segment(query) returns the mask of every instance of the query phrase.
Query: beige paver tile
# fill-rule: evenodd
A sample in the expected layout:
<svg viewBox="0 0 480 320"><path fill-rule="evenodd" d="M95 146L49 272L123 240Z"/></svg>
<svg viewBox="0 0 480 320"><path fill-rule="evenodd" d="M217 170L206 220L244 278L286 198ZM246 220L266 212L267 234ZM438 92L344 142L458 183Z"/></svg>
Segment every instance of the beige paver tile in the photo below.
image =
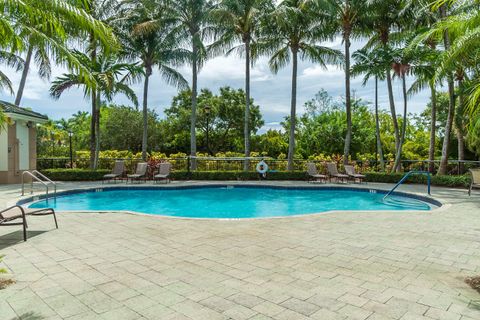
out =
<svg viewBox="0 0 480 320"><path fill-rule="evenodd" d="M134 320L142 318L139 314L131 310L126 307L122 307L117 309L111 310L100 315L100 318L106 320L120 320L118 319L127 320Z"/></svg>
<svg viewBox="0 0 480 320"><path fill-rule="evenodd" d="M54 316L58 314L48 305L39 298L37 297L32 297L25 299L16 299L8 302L8 303L18 316L23 317L29 316L32 317L45 317Z"/></svg>
<svg viewBox="0 0 480 320"><path fill-rule="evenodd" d="M76 298L69 294L64 294L46 298L44 300L56 313L62 317L67 317L87 312L88 308Z"/></svg>
<svg viewBox="0 0 480 320"><path fill-rule="evenodd" d="M252 318L253 316L257 314L257 312L249 308L245 307L241 305L235 305L235 306L223 312L224 315L229 319L240 320L244 320Z"/></svg>
<svg viewBox="0 0 480 320"><path fill-rule="evenodd" d="M349 319L362 320L367 319L372 313L371 311L351 305L348 305L348 304L343 307L337 311L340 315L344 315L348 317Z"/></svg>
<svg viewBox="0 0 480 320"><path fill-rule="evenodd" d="M255 319L340 319L397 320L459 318L465 320L480 319L480 311L475 306L478 295L465 285L462 278L480 272L480 244L476 241L480 224L476 213L480 208L480 192L467 199L464 191L434 188L433 192L452 203L452 207L429 213L349 212L279 219L232 221L203 221L134 215L119 213L59 213L60 230L52 230L50 219L32 219L29 242L21 242L21 232L12 234L13 227L0 229L1 254L7 255L2 263L17 279L16 284L0 292L0 301L7 301L10 312L32 313L31 306L38 305L36 312L46 319L70 318L86 320L96 315L112 319L152 319L161 314L161 320L246 318ZM0 205L17 197L18 192L10 186L0 186ZM424 192L424 187L408 185L401 189ZM59 189L80 185L92 187L95 183L64 184ZM285 185L309 186L303 182L275 182ZM386 189L391 186L368 184ZM34 236L34 230L47 230Z"/></svg>
<svg viewBox="0 0 480 320"><path fill-rule="evenodd" d="M301 300L295 298L291 298L281 303L281 307L282 306L298 313L308 316L314 313L320 309L320 307L312 303L311 303Z"/></svg>
<svg viewBox="0 0 480 320"><path fill-rule="evenodd" d="M265 315L272 317L274 317L285 310L285 308L283 307L268 301L265 301L261 303L252 308L254 310Z"/></svg>
<svg viewBox="0 0 480 320"><path fill-rule="evenodd" d="M461 315L453 312L445 311L441 309L433 308L429 308L425 315L433 319L444 320L459 320L461 317Z"/></svg>

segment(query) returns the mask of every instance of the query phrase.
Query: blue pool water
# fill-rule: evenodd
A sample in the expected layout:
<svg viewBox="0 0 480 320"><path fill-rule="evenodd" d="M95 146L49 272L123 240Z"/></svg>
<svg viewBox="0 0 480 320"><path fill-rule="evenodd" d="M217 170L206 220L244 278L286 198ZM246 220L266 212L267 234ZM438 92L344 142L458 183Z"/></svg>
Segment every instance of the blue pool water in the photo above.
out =
<svg viewBox="0 0 480 320"><path fill-rule="evenodd" d="M158 215L197 218L253 218L287 216L322 212L334 210L430 210L432 206L425 202L411 198L395 196L386 204L382 200L384 194L337 189L290 189L243 187L208 187L210 188L154 189L105 189L100 192L86 192L63 195L47 201L43 200L31 204L30 208L52 207L60 211L79 210L114 211L125 210Z"/></svg>

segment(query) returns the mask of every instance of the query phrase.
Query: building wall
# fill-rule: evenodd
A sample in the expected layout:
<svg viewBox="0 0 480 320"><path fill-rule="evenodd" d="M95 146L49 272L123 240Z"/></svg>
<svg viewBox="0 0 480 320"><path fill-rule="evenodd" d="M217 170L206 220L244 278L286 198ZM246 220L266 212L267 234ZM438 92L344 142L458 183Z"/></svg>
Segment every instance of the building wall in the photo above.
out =
<svg viewBox="0 0 480 320"><path fill-rule="evenodd" d="M36 126L28 127L25 121L15 121L14 125L9 125L7 130L0 135L0 184L4 184L21 183L22 173L25 170L32 170L36 168ZM29 181L27 177L26 181Z"/></svg>
<svg viewBox="0 0 480 320"><path fill-rule="evenodd" d="M29 150L30 151L29 145L30 143L29 134L29 129L27 126L27 122L23 121L16 121L16 133L18 149L18 171L30 170Z"/></svg>
<svg viewBox="0 0 480 320"><path fill-rule="evenodd" d="M8 169L8 139L7 128L0 128L0 171L7 171Z"/></svg>

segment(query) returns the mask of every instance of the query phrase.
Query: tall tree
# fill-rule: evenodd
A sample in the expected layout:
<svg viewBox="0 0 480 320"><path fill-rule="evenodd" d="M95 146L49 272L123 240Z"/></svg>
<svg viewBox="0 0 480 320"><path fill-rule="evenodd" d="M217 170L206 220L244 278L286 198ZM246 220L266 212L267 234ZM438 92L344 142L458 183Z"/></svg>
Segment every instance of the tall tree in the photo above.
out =
<svg viewBox="0 0 480 320"><path fill-rule="evenodd" d="M365 1L359 0L330 0L332 7L332 11L334 26L334 28L342 34L344 49L345 62L344 66L345 76L345 97L346 115L347 129L344 146L344 156L343 160L344 164L348 164L350 153L350 149L352 138L352 105L351 96L351 67L350 69L351 61L350 53L351 37L362 35L362 24L365 23L362 16L366 10Z"/></svg>
<svg viewBox="0 0 480 320"><path fill-rule="evenodd" d="M298 63L299 58L309 60L325 68L330 64L339 64L343 62L343 55L339 51L317 44L320 42L329 39L332 35L329 29L325 27L327 24L329 3L325 1L297 0L283 0L269 16L269 21L265 26L263 39L257 45L259 52L270 55L269 65L272 71L276 73L291 62L292 67L291 88L291 106L289 124L288 170L292 171L294 167L296 116L297 83Z"/></svg>
<svg viewBox="0 0 480 320"><path fill-rule="evenodd" d="M364 48L354 52L352 56L355 60L355 64L352 68L352 75L356 76L361 74L365 75L361 84L365 86L370 79L374 77L374 83L375 87L374 92L374 100L376 136L376 148L380 163L381 170L385 171L385 164L383 152L382 142L380 134L379 108L378 101L378 80L385 80L385 64L390 58L390 54L383 49L383 47L379 47L374 49L368 49Z"/></svg>
<svg viewBox="0 0 480 320"><path fill-rule="evenodd" d="M136 65L118 62L115 56L109 55L97 55L96 59L92 61L90 56L76 50L77 59L83 63L83 68L88 70L90 74L94 75L94 83L87 81L78 73L74 72L64 74L53 81L50 89L50 93L53 98L58 99L66 90L77 87L83 87L85 97L89 97L94 104L95 108L100 105L102 96L106 101L111 101L114 96L120 93L125 95L136 105L138 105L138 101L134 91L127 85L143 71ZM92 168L96 170L97 166L100 140L99 131L99 127L95 127L96 137L94 148L94 162Z"/></svg>
<svg viewBox="0 0 480 320"><path fill-rule="evenodd" d="M110 28L124 18L122 14L118 9L120 4L117 0L71 0L79 9L83 10L102 23ZM94 90L90 96L91 98L91 115L92 113L90 129L90 168L96 168L99 152L98 147L100 143L99 134L100 136L100 99L101 93L94 91L98 88L95 86L91 87ZM97 56L101 54L102 48L107 53L110 51L117 51L118 47L115 38L115 46L110 47L101 46L100 40L96 34L92 32L88 32L86 35L88 39L84 46L90 57L90 64L93 65L97 64Z"/></svg>
<svg viewBox="0 0 480 320"><path fill-rule="evenodd" d="M409 61L402 55L397 57L396 61L392 63L392 68L395 74L401 79L402 83L402 92L404 108L403 109L403 116L402 125L399 144L396 149L396 152L394 164L392 171L401 172L401 160L403 144L404 144L407 125L408 107L408 101L406 80L406 76L409 74L411 66Z"/></svg>
<svg viewBox="0 0 480 320"><path fill-rule="evenodd" d="M439 168L438 173L439 175L446 174L448 169L449 148L450 140L450 134L452 130L453 122L455 111L455 88L454 79L452 73L448 72L447 76L447 80L449 97L449 105L446 125L444 139L442 149L442 154ZM450 36L447 28L443 33L443 42L445 50L450 50ZM440 15L442 19L447 19L447 4L442 4L439 9Z"/></svg>
<svg viewBox="0 0 480 320"><path fill-rule="evenodd" d="M225 0L220 2L220 4L217 9L213 11L213 17L222 27L224 31L222 35L211 47L215 51L219 49L225 50L227 54L235 52L245 57L245 93L246 93L244 121L244 152L246 158L250 157L250 137L251 129L249 128L250 104L250 68L253 63L251 45L255 41L255 37L260 27L261 17L273 9L273 4L271 0ZM244 170L248 170L249 164L248 159L244 163Z"/></svg>
<svg viewBox="0 0 480 320"><path fill-rule="evenodd" d="M51 63L49 53L49 43L43 40L43 36L39 37L35 35L31 35L26 38L26 54L25 61L22 72L21 77L15 98L15 105L19 106L22 98L25 87L28 74L32 60L33 59L36 64L38 68L38 75L43 79L49 79L51 74Z"/></svg>
<svg viewBox="0 0 480 320"><path fill-rule="evenodd" d="M412 96L420 92L423 90L428 88L430 92L431 109L430 120L430 129L429 152L428 161L429 159L429 172L433 173L435 170L435 162L434 164L435 156L436 136L437 102L437 92L436 88L439 81L435 76L435 62L438 61L439 53L436 49L435 42L430 41L429 44L416 50L418 55L418 59L420 62L413 70L413 72L415 79L408 90L407 95Z"/></svg>
<svg viewBox="0 0 480 320"><path fill-rule="evenodd" d="M195 157L197 149L196 138L196 130L198 82L198 73L207 56L206 48L204 41L212 37L214 32L214 27L211 22L211 12L214 6L213 2L209 0L179 0L175 2L176 7L175 14L179 27L183 32L183 36L179 38L188 43L190 47L190 62L192 70L191 97L191 106L192 110L191 114L190 133L190 155ZM196 169L196 161L191 161L192 169Z"/></svg>
<svg viewBox="0 0 480 320"><path fill-rule="evenodd" d="M167 7L168 2L162 1L159 3L149 0L135 1L133 7L128 8L126 14L130 17L121 27L120 38L122 42L123 46L122 54L130 61L139 61L144 71L143 102L143 123L142 146L142 160L147 161L148 121L148 102L149 80L153 72L153 68L157 67L160 75L164 81L171 85L184 89L188 88L188 83L175 67L188 61L189 56L188 51L179 47L176 38L177 34L169 15L171 13L169 7Z"/></svg>
<svg viewBox="0 0 480 320"><path fill-rule="evenodd" d="M49 55L54 56L57 63L63 64L80 72L83 77L89 76L80 63L68 48L67 43L72 36L77 36L81 33L88 32L95 35L103 45L109 46L115 43L113 33L102 23L95 19L84 10L80 10L76 7L77 1L35 0L11 0L0 2L0 11L3 13L0 18L1 30L0 47L11 52L27 52L22 75L15 103L19 104L24 90L26 79L32 58L40 65L40 76L48 77L50 73L50 66Z"/></svg>
<svg viewBox="0 0 480 320"><path fill-rule="evenodd" d="M375 46L378 44L382 45L386 50L393 47L391 36L392 32L400 30L407 27L412 21L408 19L411 18L412 8L407 5L407 1L401 0L372 0L368 2L369 7L366 24L369 29L375 33L370 38L367 46ZM393 92L392 79L392 69L388 64L385 69L386 79L389 101L391 115L394 129L395 143L397 150L400 143L400 131L398 123Z"/></svg>

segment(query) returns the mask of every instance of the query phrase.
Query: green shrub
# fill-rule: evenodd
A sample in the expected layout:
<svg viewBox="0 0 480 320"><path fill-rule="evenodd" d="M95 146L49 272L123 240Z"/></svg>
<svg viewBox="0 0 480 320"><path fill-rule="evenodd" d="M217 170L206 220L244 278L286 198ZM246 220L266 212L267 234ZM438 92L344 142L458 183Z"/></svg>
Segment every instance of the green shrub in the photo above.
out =
<svg viewBox="0 0 480 320"><path fill-rule="evenodd" d="M197 171L189 173L188 171L174 171L171 175L172 179L181 180L191 179L192 180L256 180L260 178L257 172L231 171ZM281 171L277 172L271 172L267 174L267 180L305 180L306 176L305 172L293 171L295 172L288 172Z"/></svg>
<svg viewBox="0 0 480 320"><path fill-rule="evenodd" d="M55 181L90 181L101 180L105 174L110 173L112 170L105 170L101 169L97 170L83 169L46 169L41 172L51 179Z"/></svg>
<svg viewBox="0 0 480 320"><path fill-rule="evenodd" d="M436 186L457 187L467 187L470 183L470 176L468 175L453 176L447 175L438 176L436 175L431 175L431 184ZM382 173L371 172L366 174L367 178L366 179L367 182L395 183L397 183L403 177L405 173L394 173L390 174ZM414 174L409 176L405 182L406 183L427 184L427 176L422 174Z"/></svg>

